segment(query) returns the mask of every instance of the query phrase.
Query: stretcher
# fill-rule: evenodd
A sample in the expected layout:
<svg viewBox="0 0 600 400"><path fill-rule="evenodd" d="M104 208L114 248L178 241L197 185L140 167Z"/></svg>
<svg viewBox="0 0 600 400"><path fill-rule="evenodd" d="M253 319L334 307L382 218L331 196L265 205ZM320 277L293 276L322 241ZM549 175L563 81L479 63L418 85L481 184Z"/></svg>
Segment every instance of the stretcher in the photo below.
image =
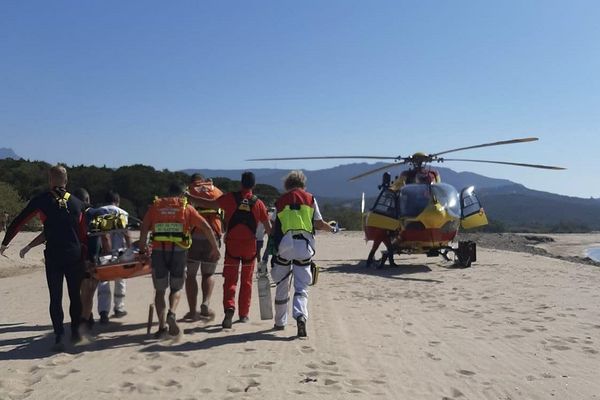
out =
<svg viewBox="0 0 600 400"><path fill-rule="evenodd" d="M118 279L123 279L136 277L150 274L152 270L150 258L146 256L140 256L139 254L135 254L130 260L125 261L117 259L113 261L110 261L104 264L96 265L94 269L93 276L96 279L100 281L110 281Z"/></svg>

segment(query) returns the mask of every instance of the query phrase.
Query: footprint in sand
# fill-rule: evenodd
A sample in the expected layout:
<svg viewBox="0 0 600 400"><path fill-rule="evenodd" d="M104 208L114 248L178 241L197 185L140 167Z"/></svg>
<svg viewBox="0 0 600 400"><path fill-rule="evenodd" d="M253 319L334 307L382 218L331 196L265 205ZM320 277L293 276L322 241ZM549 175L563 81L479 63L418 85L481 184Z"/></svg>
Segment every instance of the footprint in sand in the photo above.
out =
<svg viewBox="0 0 600 400"><path fill-rule="evenodd" d="M352 379L345 381L345 383L351 386L368 386L371 382L371 381L364 379Z"/></svg>
<svg viewBox="0 0 600 400"><path fill-rule="evenodd" d="M519 339L524 337L523 335L513 334L509 335L505 335L504 338L509 339Z"/></svg>
<svg viewBox="0 0 600 400"><path fill-rule="evenodd" d="M253 365L253 368L269 370L270 371L272 370L272 366L276 363L275 362L267 361L262 361Z"/></svg>
<svg viewBox="0 0 600 400"><path fill-rule="evenodd" d="M61 357L57 357L53 359L47 363L47 366L52 366L52 367L64 365L72 361L72 357L70 356L65 356L67 355Z"/></svg>
<svg viewBox="0 0 600 400"><path fill-rule="evenodd" d="M427 352L425 352L426 356L430 359L436 361L441 361L441 358L434 355L434 354Z"/></svg>
<svg viewBox="0 0 600 400"><path fill-rule="evenodd" d="M598 354L599 352L593 348L589 347L584 347L582 348L583 352L590 354Z"/></svg>
<svg viewBox="0 0 600 400"><path fill-rule="evenodd" d="M319 365L315 363L309 363L305 365L307 368L311 369L315 370L313 369L318 369L319 367Z"/></svg>
<svg viewBox="0 0 600 400"><path fill-rule="evenodd" d="M207 363L203 361L192 361L187 365L193 368L200 368L206 365L207 365Z"/></svg>
<svg viewBox="0 0 600 400"><path fill-rule="evenodd" d="M28 371L31 374L42 370L45 368L42 366L37 365L39 366L34 366L29 368Z"/></svg>
<svg viewBox="0 0 600 400"><path fill-rule="evenodd" d="M66 371L57 371L51 372L48 376L53 379L61 380L72 374L80 372L80 370L74 369L73 368Z"/></svg>
<svg viewBox="0 0 600 400"><path fill-rule="evenodd" d="M315 350L310 346L302 346L300 350L302 353L307 354L313 353Z"/></svg>
<svg viewBox="0 0 600 400"><path fill-rule="evenodd" d="M134 390L142 394L149 395L153 394L160 391L161 389L155 385L143 382L141 382L136 385L135 384Z"/></svg>
<svg viewBox="0 0 600 400"><path fill-rule="evenodd" d="M362 390L357 388L353 388L348 390L348 393L355 394L361 394L366 393Z"/></svg>
<svg viewBox="0 0 600 400"><path fill-rule="evenodd" d="M150 373L154 372L162 368L161 367L160 365L152 365L144 366L146 365L141 365L139 366L133 367L126 369L128 370L123 371L123 374L127 374L134 375Z"/></svg>
<svg viewBox="0 0 600 400"><path fill-rule="evenodd" d="M254 373L249 374L241 375L241 377L246 378L259 378L263 376L260 374Z"/></svg>
<svg viewBox="0 0 600 400"><path fill-rule="evenodd" d="M458 373L465 376L471 376L476 375L476 373L472 371L466 370L457 370Z"/></svg>
<svg viewBox="0 0 600 400"><path fill-rule="evenodd" d="M163 386L168 389L174 388L178 389L182 389L183 385L179 382L173 379L166 379L168 380L163 380L158 382Z"/></svg>
<svg viewBox="0 0 600 400"><path fill-rule="evenodd" d="M253 389L258 389L261 384L260 383L260 382L254 379L250 379L247 383L246 387L244 388L244 392L248 392L252 390Z"/></svg>

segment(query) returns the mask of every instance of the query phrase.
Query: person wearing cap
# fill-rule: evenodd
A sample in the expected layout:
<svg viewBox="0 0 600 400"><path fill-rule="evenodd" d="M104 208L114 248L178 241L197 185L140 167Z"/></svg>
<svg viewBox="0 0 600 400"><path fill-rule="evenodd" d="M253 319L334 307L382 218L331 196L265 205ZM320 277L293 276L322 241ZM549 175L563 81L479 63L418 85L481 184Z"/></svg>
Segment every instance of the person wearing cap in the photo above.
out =
<svg viewBox="0 0 600 400"><path fill-rule="evenodd" d="M196 320L198 316L197 311L197 302L199 289L196 277L199 269L201 273L201 280L202 298L199 316L203 318L214 318L214 312L209 306L215 283L214 275L218 263L210 258L210 243L202 231L194 230L192 234L192 244L188 252L185 288L189 311L182 319L187 320ZM209 208L203 208L196 203L196 198L207 199L219 198L223 193L213 184L212 179L206 179L200 174L196 173L192 175L186 194L190 202L205 219L211 227L220 247L221 245L222 227L220 211Z"/></svg>
<svg viewBox="0 0 600 400"><path fill-rule="evenodd" d="M256 231L258 222L263 223L266 232L270 234L271 226L266 207L263 202L256 197L252 191L255 185L255 176L251 171L245 171L241 177L240 191L228 193L213 201L200 200L199 204L204 207L224 210L227 229L225 237L225 255L223 273L224 280L223 291L223 303L225 315L222 324L223 329L228 329L232 327L233 319L235 312L235 296L238 284L238 274L240 277L239 281L238 312L240 322L248 322L251 300L253 276L256 260Z"/></svg>

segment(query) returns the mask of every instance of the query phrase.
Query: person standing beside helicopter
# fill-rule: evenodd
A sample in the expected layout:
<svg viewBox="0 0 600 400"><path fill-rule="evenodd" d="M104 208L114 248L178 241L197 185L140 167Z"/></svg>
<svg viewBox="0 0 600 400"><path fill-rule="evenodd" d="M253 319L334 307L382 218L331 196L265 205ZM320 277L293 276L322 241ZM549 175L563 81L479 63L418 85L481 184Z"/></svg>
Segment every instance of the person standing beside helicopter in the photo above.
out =
<svg viewBox="0 0 600 400"><path fill-rule="evenodd" d="M273 236L276 252L273 258L271 276L276 283L275 306L275 330L283 330L287 322L290 282L290 277L294 277L293 318L297 320L298 337L307 337L306 323L308 316L308 286L312 283L311 262L315 252L315 229L324 230L335 233L337 229L323 221L317 202L313 195L305 190L306 178L302 171L297 170L289 172L284 181L284 187L286 191L275 203L277 216Z"/></svg>

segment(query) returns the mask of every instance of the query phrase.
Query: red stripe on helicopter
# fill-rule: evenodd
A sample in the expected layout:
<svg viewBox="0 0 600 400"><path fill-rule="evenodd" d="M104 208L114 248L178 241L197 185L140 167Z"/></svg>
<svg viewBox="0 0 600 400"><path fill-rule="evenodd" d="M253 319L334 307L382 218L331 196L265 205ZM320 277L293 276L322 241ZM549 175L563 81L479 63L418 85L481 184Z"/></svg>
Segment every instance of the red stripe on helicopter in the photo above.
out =
<svg viewBox="0 0 600 400"><path fill-rule="evenodd" d="M448 242L454 239L456 235L456 231L445 232L440 229L422 229L420 230L405 230L400 233L401 241L414 242Z"/></svg>

